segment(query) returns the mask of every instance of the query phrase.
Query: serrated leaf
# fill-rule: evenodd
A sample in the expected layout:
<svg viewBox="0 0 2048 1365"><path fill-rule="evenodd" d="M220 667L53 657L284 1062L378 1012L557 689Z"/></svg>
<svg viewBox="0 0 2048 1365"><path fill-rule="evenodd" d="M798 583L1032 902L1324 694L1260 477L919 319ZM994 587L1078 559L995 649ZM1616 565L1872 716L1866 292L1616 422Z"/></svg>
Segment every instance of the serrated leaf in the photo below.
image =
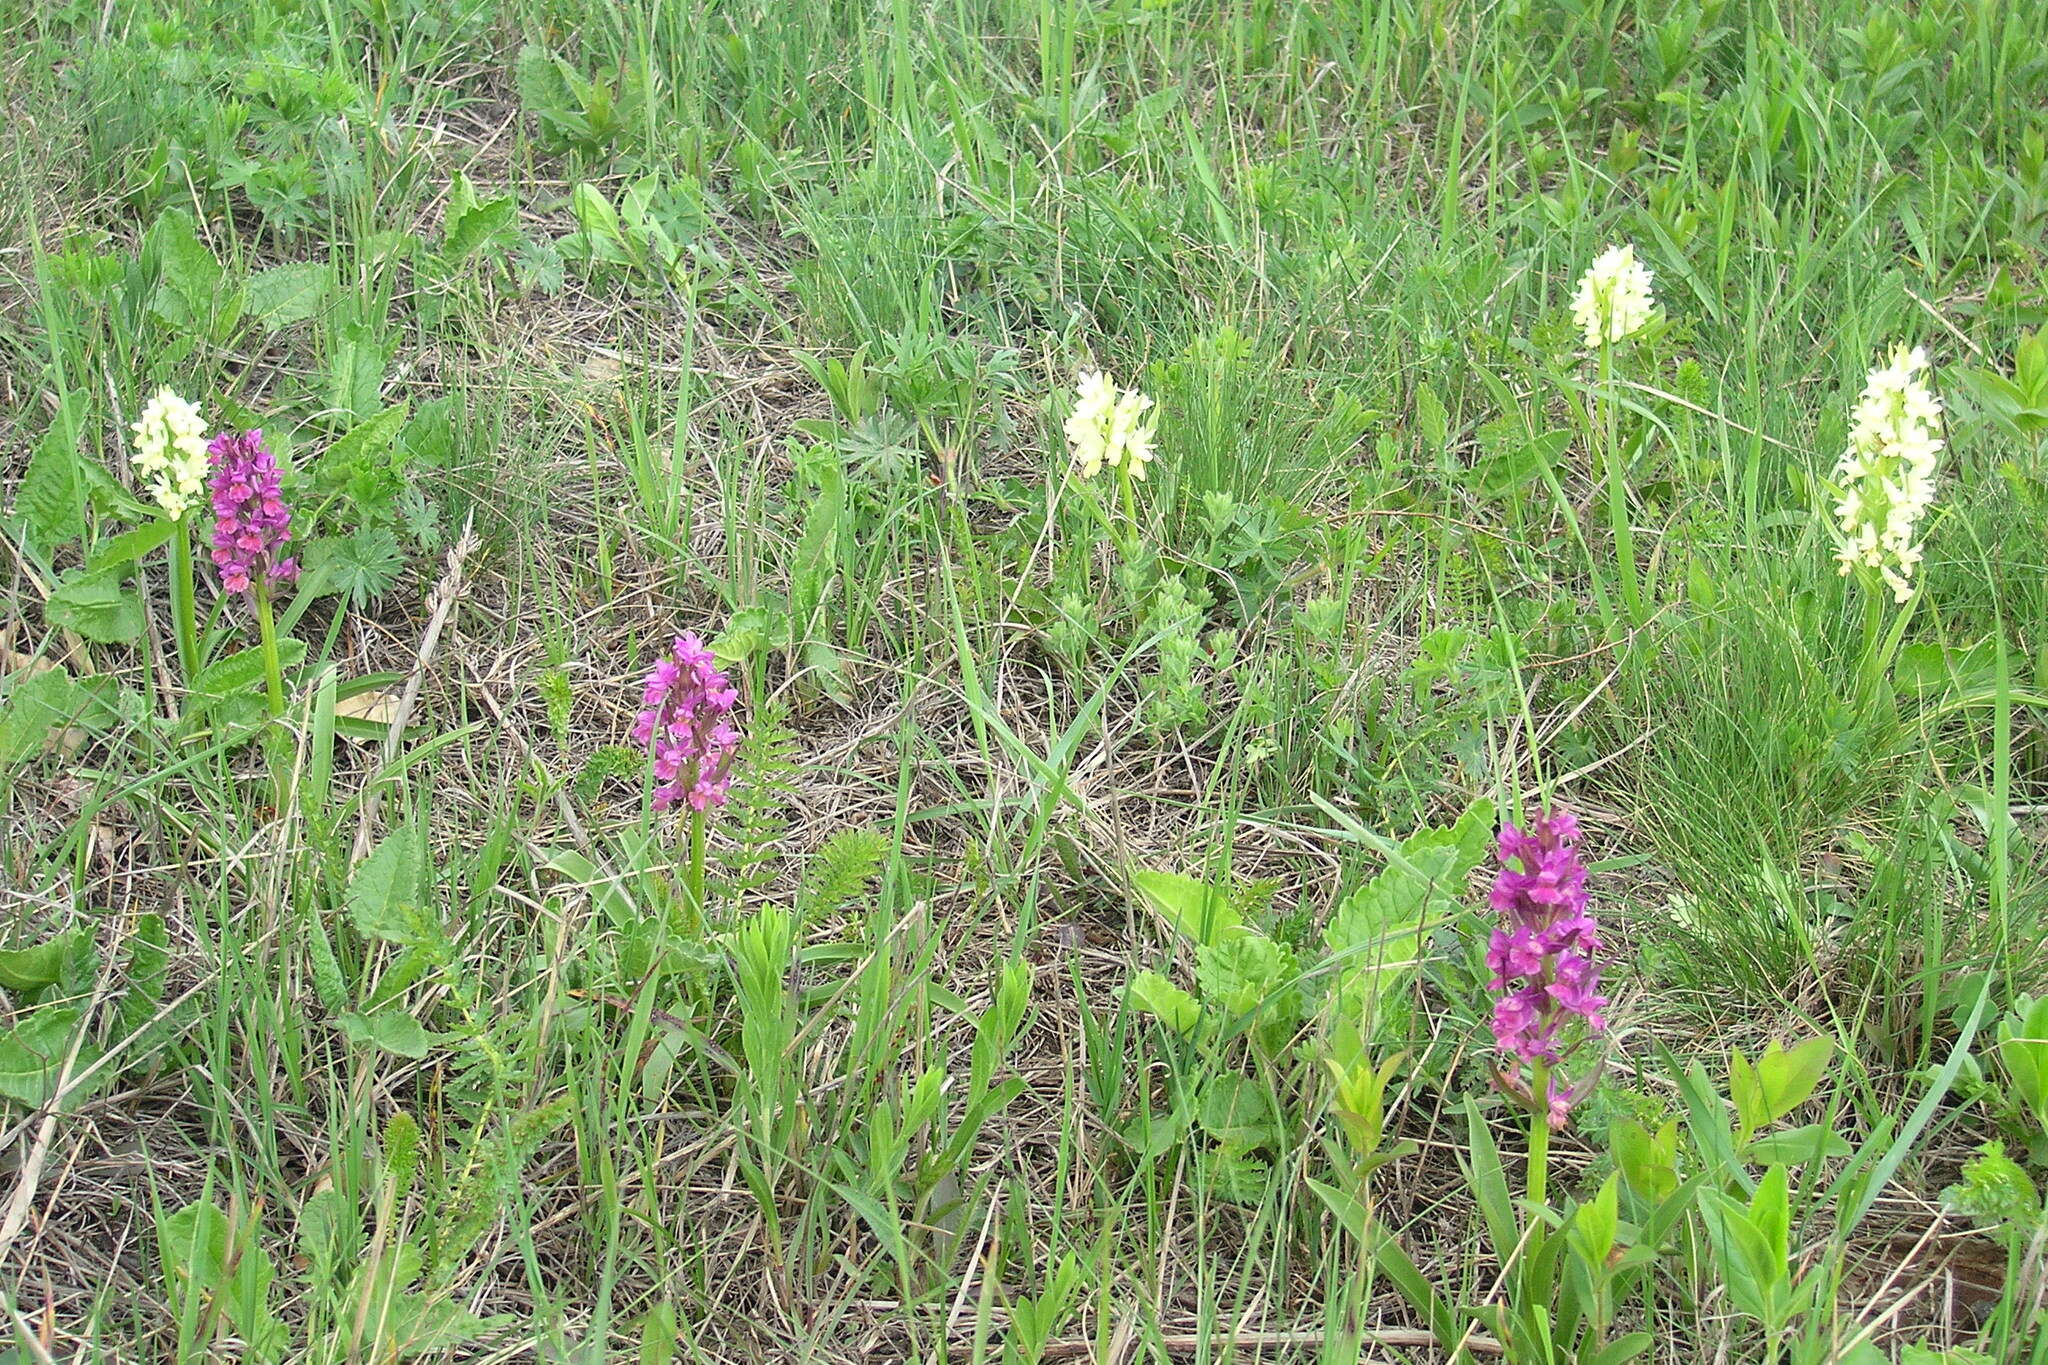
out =
<svg viewBox="0 0 2048 1365"><path fill-rule="evenodd" d="M1333 953L1357 955L1368 963L1413 956L1417 930L1430 920L1454 912L1464 892L1466 877L1485 857L1492 840L1493 806L1482 800L1468 809L1452 827L1419 829L1400 845L1384 870L1340 904L1325 931L1325 942Z"/></svg>
<svg viewBox="0 0 2048 1365"><path fill-rule="evenodd" d="M430 1298L416 1292L399 1292L377 1300L383 1308L383 1336L398 1357L411 1357L448 1351L491 1330L513 1324L517 1320L507 1314L482 1319L461 1304L445 1298Z"/></svg>
<svg viewBox="0 0 2048 1365"><path fill-rule="evenodd" d="M415 1060L423 1058L442 1039L429 1033L411 1014L395 1007L388 1007L369 1015L351 1012L336 1017L335 1024L353 1044L377 1047L402 1057Z"/></svg>
<svg viewBox="0 0 2048 1365"><path fill-rule="evenodd" d="M1554 430L1543 434L1517 448L1510 454L1495 454L1483 459L1475 469L1477 489L1483 496L1496 499L1508 497L1536 483L1544 470L1554 468L1570 443L1571 433L1565 430Z"/></svg>
<svg viewBox="0 0 2048 1365"><path fill-rule="evenodd" d="M169 939L163 918L154 912L140 915L126 942L126 958L122 971L125 984L116 1019L117 1037L127 1037L147 1027L161 1003L167 981L169 962Z"/></svg>
<svg viewBox="0 0 2048 1365"><path fill-rule="evenodd" d="M343 903L353 925L363 936L408 945L419 939L415 901L418 890L417 836L411 826L402 826L388 834L356 868L348 884Z"/></svg>
<svg viewBox="0 0 2048 1365"><path fill-rule="evenodd" d="M380 390L387 365L396 345L396 339L384 336L374 324L358 322L336 330L329 359L326 402L329 410L363 421L378 409Z"/></svg>
<svg viewBox="0 0 2048 1365"><path fill-rule="evenodd" d="M51 626L71 630L96 643L132 643L140 637L144 623L142 607L134 595L121 588L117 569L100 575L74 571L59 582L44 605L44 617Z"/></svg>
<svg viewBox="0 0 2048 1365"><path fill-rule="evenodd" d="M564 111L573 107L574 97L554 55L540 45L529 43L522 46L515 61L515 80L521 104L525 109L538 113Z"/></svg>
<svg viewBox="0 0 2048 1365"><path fill-rule="evenodd" d="M1200 945L1196 951L1196 977L1203 998L1231 1017L1239 1017L1265 1007L1283 1017L1292 1013L1280 998L1297 972L1291 951L1263 935L1250 931L1221 943Z"/></svg>
<svg viewBox="0 0 2048 1365"><path fill-rule="evenodd" d="M319 316L331 287L331 272L324 263L305 262L284 265L260 272L250 278L247 288L247 312L271 331Z"/></svg>
<svg viewBox="0 0 2048 1365"><path fill-rule="evenodd" d="M342 971L323 915L311 915L308 939L309 967L316 997L329 1013L340 1013L347 998Z"/></svg>
<svg viewBox="0 0 2048 1365"><path fill-rule="evenodd" d="M201 332L210 331L215 312L220 309L222 266L198 234L193 216L182 208L165 209L149 230L144 243L145 257L157 263L159 284L150 302L151 309L173 327Z"/></svg>
<svg viewBox="0 0 2048 1365"><path fill-rule="evenodd" d="M322 537L310 543L303 558L302 590L317 594L346 596L353 605L363 606L390 589L404 565L404 558L394 534L385 527L366 527L344 537Z"/></svg>
<svg viewBox="0 0 2048 1365"><path fill-rule="evenodd" d="M2003 1143L1994 1139L1977 1148L1978 1155L1962 1164L1962 1181L1943 1190L1941 1197L1945 1206L1986 1230L2024 1236L2042 1217L2042 1200L2030 1177L2019 1164L2006 1155Z"/></svg>
<svg viewBox="0 0 2048 1365"><path fill-rule="evenodd" d="M1156 971L1145 970L1135 975L1127 987L1127 996L1132 1006L1159 1019L1166 1027L1181 1033L1191 1032L1199 1022L1202 1007L1195 997Z"/></svg>
<svg viewBox="0 0 2048 1365"><path fill-rule="evenodd" d="M65 406L39 440L15 495L15 506L44 545L56 545L83 537L86 528L84 519L85 485L81 466L84 458L78 450L78 431L70 406Z"/></svg>
<svg viewBox="0 0 2048 1365"><path fill-rule="evenodd" d="M322 465L344 464L368 454L385 452L395 443L406 422L410 406L409 401L401 401L358 423L332 444L322 458Z"/></svg>
<svg viewBox="0 0 2048 1365"><path fill-rule="evenodd" d="M1270 1164L1266 1160L1234 1147L1226 1146L1203 1153L1201 1165L1203 1179L1214 1196L1229 1202L1246 1206L1256 1205L1264 1198L1271 1185L1272 1176Z"/></svg>

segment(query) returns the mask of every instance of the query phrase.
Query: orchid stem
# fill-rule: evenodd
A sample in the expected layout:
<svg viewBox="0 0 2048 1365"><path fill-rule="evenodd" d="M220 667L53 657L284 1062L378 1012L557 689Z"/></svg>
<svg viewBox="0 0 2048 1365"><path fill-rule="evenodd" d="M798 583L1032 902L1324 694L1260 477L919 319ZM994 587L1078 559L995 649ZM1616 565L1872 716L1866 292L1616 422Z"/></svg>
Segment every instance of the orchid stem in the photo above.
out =
<svg viewBox="0 0 2048 1365"><path fill-rule="evenodd" d="M275 719L283 716L285 708L281 663L267 578L257 577L253 585L270 715Z"/></svg>
<svg viewBox="0 0 2048 1365"><path fill-rule="evenodd" d="M1608 514L1621 580L1622 595L1631 626L1640 626L1643 620L1642 605L1628 501L1627 481L1618 434L1618 418L1612 390L1612 342L1603 342L1600 348L1600 388L1598 400L1604 418Z"/></svg>
<svg viewBox="0 0 2048 1365"><path fill-rule="evenodd" d="M706 853L706 820L703 811L692 810L689 819L689 858L686 874L686 887L689 910L695 922L692 926L693 931L702 934L706 922L704 896Z"/></svg>
<svg viewBox="0 0 2048 1365"><path fill-rule="evenodd" d="M173 561L170 585L171 607L182 682L188 689L200 668L194 585L194 569L188 522L182 517L174 521L172 540Z"/></svg>

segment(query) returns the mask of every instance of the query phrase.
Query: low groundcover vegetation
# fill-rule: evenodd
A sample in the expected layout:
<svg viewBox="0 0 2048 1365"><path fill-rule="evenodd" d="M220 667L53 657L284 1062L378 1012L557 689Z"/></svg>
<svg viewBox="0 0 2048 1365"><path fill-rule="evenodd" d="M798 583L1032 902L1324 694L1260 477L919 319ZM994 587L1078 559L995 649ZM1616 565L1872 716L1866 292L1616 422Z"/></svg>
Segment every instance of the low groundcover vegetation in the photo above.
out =
<svg viewBox="0 0 2048 1365"><path fill-rule="evenodd" d="M2048 6L2005 0L632 0L58 0L4 14L0 310L0 1361L723 1362L2034 1362L2048 1345Z"/></svg>

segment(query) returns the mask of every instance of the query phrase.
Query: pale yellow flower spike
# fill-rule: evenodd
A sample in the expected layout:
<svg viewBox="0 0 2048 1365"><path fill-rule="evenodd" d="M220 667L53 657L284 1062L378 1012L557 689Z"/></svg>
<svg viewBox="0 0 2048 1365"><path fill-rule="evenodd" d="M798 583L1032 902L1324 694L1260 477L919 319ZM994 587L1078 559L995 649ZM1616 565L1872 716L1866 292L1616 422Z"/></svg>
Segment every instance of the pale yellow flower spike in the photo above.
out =
<svg viewBox="0 0 2048 1365"><path fill-rule="evenodd" d="M1653 312L1652 273L1637 261L1632 244L1607 248L1581 277L1571 303L1573 322L1583 331L1588 348L1619 342L1642 328Z"/></svg>
<svg viewBox="0 0 2048 1365"><path fill-rule="evenodd" d="M1134 480L1146 478L1146 466L1154 457L1156 422L1146 416L1154 401L1135 389L1120 391L1105 373L1085 370L1078 376L1076 406L1064 425L1077 473L1084 479L1095 477L1103 468L1127 472Z"/></svg>
<svg viewBox="0 0 2048 1365"><path fill-rule="evenodd" d="M1872 370L1853 411L1849 446L1835 468L1835 479L1842 493L1834 508L1840 527L1836 557L1842 575L1860 566L1875 570L1900 604L1911 596L1911 578L1922 557L1917 528L1933 501L1940 454L1945 444L1939 433L1943 403L1917 376L1930 365L1924 349L1896 347L1887 364Z"/></svg>
<svg viewBox="0 0 2048 1365"><path fill-rule="evenodd" d="M179 520L202 491L208 469L204 424L197 407L165 386L150 399L133 425L133 463L149 494L170 520Z"/></svg>

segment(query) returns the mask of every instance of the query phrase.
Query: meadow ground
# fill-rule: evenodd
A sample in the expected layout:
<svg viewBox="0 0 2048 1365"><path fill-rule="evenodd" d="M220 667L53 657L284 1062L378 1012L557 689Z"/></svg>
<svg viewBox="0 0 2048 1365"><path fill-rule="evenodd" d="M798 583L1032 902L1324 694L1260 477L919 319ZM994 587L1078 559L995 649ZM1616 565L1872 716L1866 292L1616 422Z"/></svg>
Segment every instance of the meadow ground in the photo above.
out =
<svg viewBox="0 0 2048 1365"><path fill-rule="evenodd" d="M0 323L0 1359L77 1360L1916 1362L2042 1361L2048 1150L2048 344L2048 7L2019 0L939 0L323 0L1 5ZM196 441L251 428L275 456L295 577L249 448L202 467ZM688 631L716 650L671 669L652 774L642 683ZM1548 831L1528 863L1496 877L1498 823ZM1555 1132L1523 1101L1558 1084Z"/></svg>

